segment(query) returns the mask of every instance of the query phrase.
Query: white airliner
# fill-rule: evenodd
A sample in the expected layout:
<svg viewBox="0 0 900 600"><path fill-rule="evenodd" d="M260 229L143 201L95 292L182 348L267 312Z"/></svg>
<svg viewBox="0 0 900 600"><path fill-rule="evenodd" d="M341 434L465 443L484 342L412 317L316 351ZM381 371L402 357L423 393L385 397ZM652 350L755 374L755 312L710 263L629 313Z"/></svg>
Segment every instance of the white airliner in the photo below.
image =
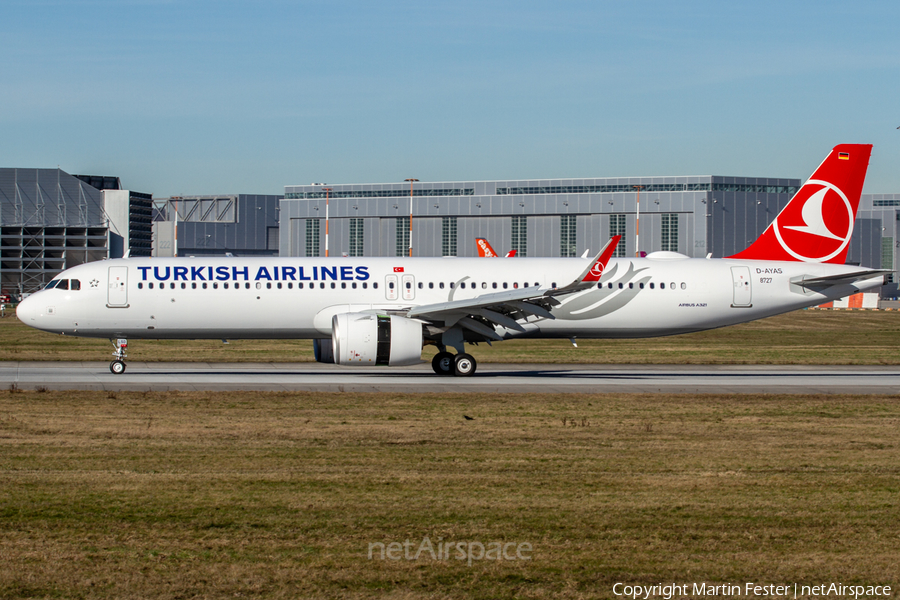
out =
<svg viewBox="0 0 900 600"><path fill-rule="evenodd" d="M844 265L872 146L837 145L764 233L747 250L726 259L694 259L674 252L655 252L644 258L610 258L619 238L613 237L594 258L524 258L500 261L459 258L142 258L108 260L80 265L65 271L19 305L18 316L26 325L61 335L111 338L116 347L111 372L124 373L127 338L164 339L313 338L316 360L344 365L407 365L420 362L423 345L434 344L440 350L431 364L437 374L467 376L475 373L476 360L465 352L465 344L519 338L633 338L680 334L745 322L813 305L881 286L887 271Z"/></svg>

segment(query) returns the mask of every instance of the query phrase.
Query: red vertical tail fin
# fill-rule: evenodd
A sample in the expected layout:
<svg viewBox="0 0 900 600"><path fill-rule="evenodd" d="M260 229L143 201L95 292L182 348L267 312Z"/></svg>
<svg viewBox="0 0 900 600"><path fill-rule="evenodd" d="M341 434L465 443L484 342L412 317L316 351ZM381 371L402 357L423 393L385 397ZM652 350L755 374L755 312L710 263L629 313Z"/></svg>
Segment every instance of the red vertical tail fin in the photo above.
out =
<svg viewBox="0 0 900 600"><path fill-rule="evenodd" d="M496 257L498 256L489 243L486 239L482 238L476 238L476 243L479 255L479 257Z"/></svg>
<svg viewBox="0 0 900 600"><path fill-rule="evenodd" d="M759 260L770 260L816 262L844 264L847 254L872 147L867 144L843 144L835 147L759 238L747 249L728 258Z"/></svg>

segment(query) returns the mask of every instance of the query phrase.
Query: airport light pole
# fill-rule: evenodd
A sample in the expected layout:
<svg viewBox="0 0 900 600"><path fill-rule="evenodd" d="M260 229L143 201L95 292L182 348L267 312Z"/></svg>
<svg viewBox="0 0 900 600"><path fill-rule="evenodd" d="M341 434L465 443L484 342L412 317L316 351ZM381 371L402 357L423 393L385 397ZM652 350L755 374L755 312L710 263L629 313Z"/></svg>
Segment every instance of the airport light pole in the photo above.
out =
<svg viewBox="0 0 900 600"><path fill-rule="evenodd" d="M329 200L330 192L333 188L325 187L321 189L326 192L326 201L325 224L325 257L329 257Z"/></svg>
<svg viewBox="0 0 900 600"><path fill-rule="evenodd" d="M637 190L636 213L636 249L635 247L636 252L635 256L640 258L639 241L639 227L640 211L639 207L640 197L640 191L646 186L640 185L631 186Z"/></svg>
<svg viewBox="0 0 900 600"><path fill-rule="evenodd" d="M174 223L174 232L173 249L173 253L174 257L178 257L178 211L177 200L181 200L181 197L174 197L169 200L173 203L175 208Z"/></svg>
<svg viewBox="0 0 900 600"><path fill-rule="evenodd" d="M410 182L410 208L409 231L409 257L412 257L413 245L412 241L413 231L413 183L420 180L413 178L409 178L404 181Z"/></svg>

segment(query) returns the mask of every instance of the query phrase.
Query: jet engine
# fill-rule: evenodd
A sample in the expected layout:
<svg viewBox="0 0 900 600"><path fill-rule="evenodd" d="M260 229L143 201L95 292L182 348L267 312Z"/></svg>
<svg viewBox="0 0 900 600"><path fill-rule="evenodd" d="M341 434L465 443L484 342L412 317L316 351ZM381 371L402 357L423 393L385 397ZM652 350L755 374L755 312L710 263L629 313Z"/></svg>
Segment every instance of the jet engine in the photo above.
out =
<svg viewBox="0 0 900 600"><path fill-rule="evenodd" d="M423 343L423 326L421 322L403 317L365 313L342 313L334 316L332 320L332 345L335 363L342 365L378 365L401 366L420 363Z"/></svg>

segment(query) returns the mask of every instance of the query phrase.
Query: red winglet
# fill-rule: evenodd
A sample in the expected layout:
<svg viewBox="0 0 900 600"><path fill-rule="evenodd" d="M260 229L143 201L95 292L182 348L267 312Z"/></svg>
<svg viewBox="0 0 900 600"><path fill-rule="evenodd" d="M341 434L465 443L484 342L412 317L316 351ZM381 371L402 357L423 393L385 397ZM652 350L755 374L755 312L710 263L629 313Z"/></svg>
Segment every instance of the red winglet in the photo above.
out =
<svg viewBox="0 0 900 600"><path fill-rule="evenodd" d="M508 258L516 257L517 251L516 249L512 249L507 253L505 257Z"/></svg>
<svg viewBox="0 0 900 600"><path fill-rule="evenodd" d="M621 238L620 234L611 238L600 252L597 258L582 280L582 282L597 282L601 277Z"/></svg>

